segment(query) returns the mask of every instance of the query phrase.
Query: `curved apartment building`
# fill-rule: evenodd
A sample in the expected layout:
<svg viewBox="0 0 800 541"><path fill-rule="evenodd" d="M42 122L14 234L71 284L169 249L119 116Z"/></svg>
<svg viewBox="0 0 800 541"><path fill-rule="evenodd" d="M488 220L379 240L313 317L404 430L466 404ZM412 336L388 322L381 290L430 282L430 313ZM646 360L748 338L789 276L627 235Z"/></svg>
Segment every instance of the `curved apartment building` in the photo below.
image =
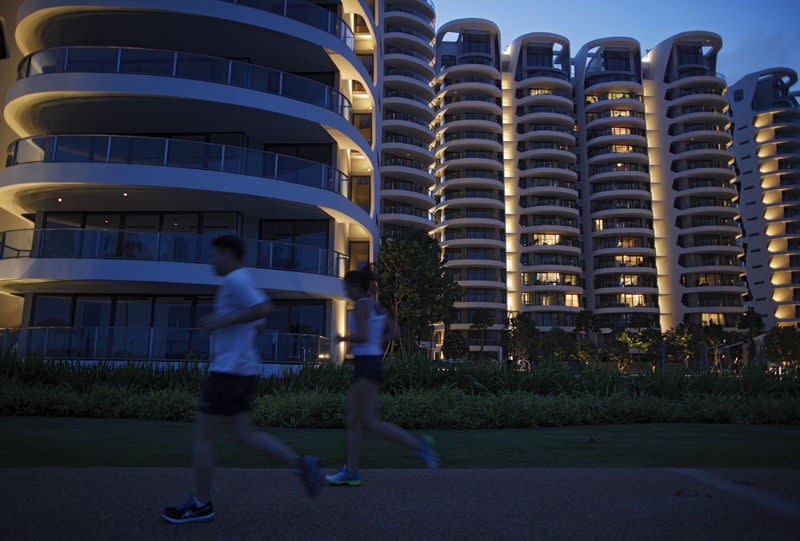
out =
<svg viewBox="0 0 800 541"><path fill-rule="evenodd" d="M17 137L9 146L7 167L0 172L0 200L4 209L30 222L28 229L3 231L0 288L24 300L17 346L34 353L82 358L182 358L207 356L209 337L197 329L198 318L209 311L218 280L207 264L209 240L224 232L244 238L254 279L278 305L259 344L264 360L303 361L331 355L326 337L344 331L346 305L340 279L349 266L371 259L376 248L379 201L377 139L380 127L380 94L375 71L381 64L378 3L346 0L325 7L296 0L266 4L234 1L106 0L87 5L65 0L28 1L20 3L14 37L23 57L6 95L4 118Z"/></svg>
<svg viewBox="0 0 800 541"><path fill-rule="evenodd" d="M435 81L436 95L434 100L436 201L434 209L435 228L433 233L441 244L445 263L463 289L463 298L456 304L457 314L452 330L466 332L473 350L480 346L480 335L471 329L478 311L490 314L489 330L484 333L485 351L500 351L498 331L505 326L507 299L506 288L505 211L501 74L499 30L493 23L480 19L462 19L445 24L437 33L437 72Z"/></svg>
<svg viewBox="0 0 800 541"><path fill-rule="evenodd" d="M627 327L658 327L659 308L653 219L640 47L636 39L621 37L612 37L589 42L579 51L575 59L575 82L580 155L581 159L582 223L586 239L584 247L587 305L598 317L601 328Z"/></svg>
<svg viewBox="0 0 800 541"><path fill-rule="evenodd" d="M720 36L709 32L686 32L672 37L652 49L645 58L645 104L654 210L661 328L668 329L681 323L714 324L735 327L743 309L743 296L748 291L742 279L744 269L740 260L743 252L738 240L741 235L733 159L725 77L716 72L716 58L722 44Z"/></svg>
<svg viewBox="0 0 800 541"><path fill-rule="evenodd" d="M374 259L380 236L414 228L430 233L440 244L445 265L463 289L450 330L465 334L472 350L502 353L502 331L509 315L525 314L541 329L574 327L576 313L589 308L603 329L653 327L666 331L682 323L736 325L747 304L765 317L767 325L800 325L800 172L800 116L794 71L780 68L748 74L729 91L715 64L723 40L711 32L693 31L674 35L643 55L639 43L631 37L608 37L587 42L573 57L566 37L541 31L523 35L501 50L500 29L488 19L462 18L437 27L432 0L278 0L266 3L249 0L97 0L88 6L69 0L12 0L0 8L5 45L0 52L0 86L6 93L0 143L9 147L7 165L0 175L0 326L19 327L1 335L26 350L74 357L179 358L205 355L208 338L195 328L219 281L205 265L211 237L233 232L246 240L255 277L280 306L261 345L265 360L305 360L333 355L325 338L345 331L346 305L340 279L345 271Z"/></svg>
<svg viewBox="0 0 800 541"><path fill-rule="evenodd" d="M431 231L434 226L430 213L434 203L431 191L435 181L430 169L434 159L432 144L434 138L431 124L434 116L431 104L434 97L434 66L435 10L431 0L387 0L383 17L384 40L383 105L381 192L381 223L384 236L398 230L410 228Z"/></svg>
<svg viewBox="0 0 800 541"><path fill-rule="evenodd" d="M791 89L798 81L797 72L787 68L776 68L749 74L731 86L728 94L734 128L734 152L737 161L745 255L745 265L752 298L747 302L764 318L766 326L800 326L800 106L797 101L798 91Z"/></svg>
<svg viewBox="0 0 800 541"><path fill-rule="evenodd" d="M527 314L538 327L572 327L574 316L583 307L582 253L576 148L576 130L569 42L565 37L546 33L532 33L514 40L506 51L509 92L508 114L510 118L512 142L507 148L512 179L509 188L514 194L508 198L509 213L515 218L509 226L514 228L510 241L509 270L516 279L515 290L519 292L519 313Z"/></svg>

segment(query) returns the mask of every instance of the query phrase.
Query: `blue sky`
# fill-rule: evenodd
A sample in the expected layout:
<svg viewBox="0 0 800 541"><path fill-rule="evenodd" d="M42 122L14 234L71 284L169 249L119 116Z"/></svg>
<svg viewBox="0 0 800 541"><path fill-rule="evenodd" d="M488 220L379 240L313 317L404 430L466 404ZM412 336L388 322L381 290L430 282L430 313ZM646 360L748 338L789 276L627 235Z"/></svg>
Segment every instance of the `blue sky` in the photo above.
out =
<svg viewBox="0 0 800 541"><path fill-rule="evenodd" d="M709 30L722 35L723 45L717 69L726 75L730 85L746 73L770 67L785 66L800 71L800 0L515 0L436 0L437 24L460 18L475 17L490 19L500 27L503 47L520 35L537 30L565 35L570 41L573 56L582 45L593 39L610 36L630 36L640 41L643 53L671 35L688 30Z"/></svg>

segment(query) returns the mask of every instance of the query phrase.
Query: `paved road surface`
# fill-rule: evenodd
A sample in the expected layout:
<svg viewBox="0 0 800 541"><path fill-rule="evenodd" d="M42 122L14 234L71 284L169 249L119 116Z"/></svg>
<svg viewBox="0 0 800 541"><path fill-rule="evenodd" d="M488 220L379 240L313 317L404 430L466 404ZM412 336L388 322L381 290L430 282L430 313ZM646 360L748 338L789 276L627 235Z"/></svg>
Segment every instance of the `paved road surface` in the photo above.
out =
<svg viewBox="0 0 800 541"><path fill-rule="evenodd" d="M297 480L290 473L273 470L220 470L215 495L218 518L214 523L175 526L160 522L160 507L186 497L190 471L176 468L96 468L80 469L42 468L38 469L0 469L0 539L11 541L33 540L84 541L166 540L219 541L264 540L422 541L647 540L797 541L800 537L800 470L540 469L512 470L446 470L434 473L414 470L384 470L364 472L365 484L359 488L327 488L316 501L304 498Z"/></svg>

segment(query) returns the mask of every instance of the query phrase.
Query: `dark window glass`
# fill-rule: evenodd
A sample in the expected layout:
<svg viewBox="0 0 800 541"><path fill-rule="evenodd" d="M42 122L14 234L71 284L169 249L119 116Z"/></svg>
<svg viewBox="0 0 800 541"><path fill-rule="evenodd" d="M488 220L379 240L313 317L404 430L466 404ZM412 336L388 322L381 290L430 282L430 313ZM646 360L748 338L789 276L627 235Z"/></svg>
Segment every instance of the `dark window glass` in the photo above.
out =
<svg viewBox="0 0 800 541"><path fill-rule="evenodd" d="M105 327L110 324L111 316L111 304L112 302L110 297L89 296L78 296L75 301L75 308L73 325L76 327Z"/></svg>
<svg viewBox="0 0 800 541"><path fill-rule="evenodd" d="M630 71L630 58L627 52L606 52L604 56L604 66L606 71Z"/></svg>
<svg viewBox="0 0 800 541"><path fill-rule="evenodd" d="M743 89L739 89L734 92L734 101L739 102L737 101L741 101L744 97L744 94Z"/></svg>
<svg viewBox="0 0 800 541"><path fill-rule="evenodd" d="M121 298L116 301L114 321L114 326L139 327L149 327L151 322L151 315L152 299L148 298Z"/></svg>
<svg viewBox="0 0 800 541"><path fill-rule="evenodd" d="M320 248L324 249L328 249L328 237L329 223L325 220L296 221L292 220L265 220L261 222L260 235L260 240L271 240Z"/></svg>
<svg viewBox="0 0 800 541"><path fill-rule="evenodd" d="M552 67L552 50L548 48L536 47L528 47L526 53L526 65L530 67Z"/></svg>
<svg viewBox="0 0 800 541"><path fill-rule="evenodd" d="M68 296L57 296L35 295L33 310L31 321L31 326L67 326L71 324L72 304L72 298Z"/></svg>
<svg viewBox="0 0 800 541"><path fill-rule="evenodd" d="M154 316L154 327L165 328L190 328L192 325L192 319L193 299L190 297L156 297Z"/></svg>

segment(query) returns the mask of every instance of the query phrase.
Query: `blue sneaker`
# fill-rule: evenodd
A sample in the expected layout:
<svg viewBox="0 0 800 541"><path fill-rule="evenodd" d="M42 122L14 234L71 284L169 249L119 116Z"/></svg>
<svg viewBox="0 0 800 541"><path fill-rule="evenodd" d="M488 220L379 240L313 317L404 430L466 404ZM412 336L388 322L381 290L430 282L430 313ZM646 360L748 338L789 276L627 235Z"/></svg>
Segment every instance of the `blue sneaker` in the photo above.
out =
<svg viewBox="0 0 800 541"><path fill-rule="evenodd" d="M326 480L329 484L337 486L360 486L361 482L360 473L357 472L353 473L347 470L346 466L342 466L336 474L325 476Z"/></svg>
<svg viewBox="0 0 800 541"><path fill-rule="evenodd" d="M210 501L204 505L200 504L195 498L192 498L185 503L172 507L167 507L162 512L162 518L167 521L174 524L178 524L194 522L208 522L214 520L215 514L212 503Z"/></svg>
<svg viewBox="0 0 800 541"><path fill-rule="evenodd" d="M309 497L315 497L321 489L321 475L319 465L319 460L317 457L309 456L303 456L301 459L301 465L297 473L301 478L305 489Z"/></svg>
<svg viewBox="0 0 800 541"><path fill-rule="evenodd" d="M438 456L435 450L433 437L428 436L424 436L419 439L422 448L416 453L419 457L430 470L438 470Z"/></svg>

